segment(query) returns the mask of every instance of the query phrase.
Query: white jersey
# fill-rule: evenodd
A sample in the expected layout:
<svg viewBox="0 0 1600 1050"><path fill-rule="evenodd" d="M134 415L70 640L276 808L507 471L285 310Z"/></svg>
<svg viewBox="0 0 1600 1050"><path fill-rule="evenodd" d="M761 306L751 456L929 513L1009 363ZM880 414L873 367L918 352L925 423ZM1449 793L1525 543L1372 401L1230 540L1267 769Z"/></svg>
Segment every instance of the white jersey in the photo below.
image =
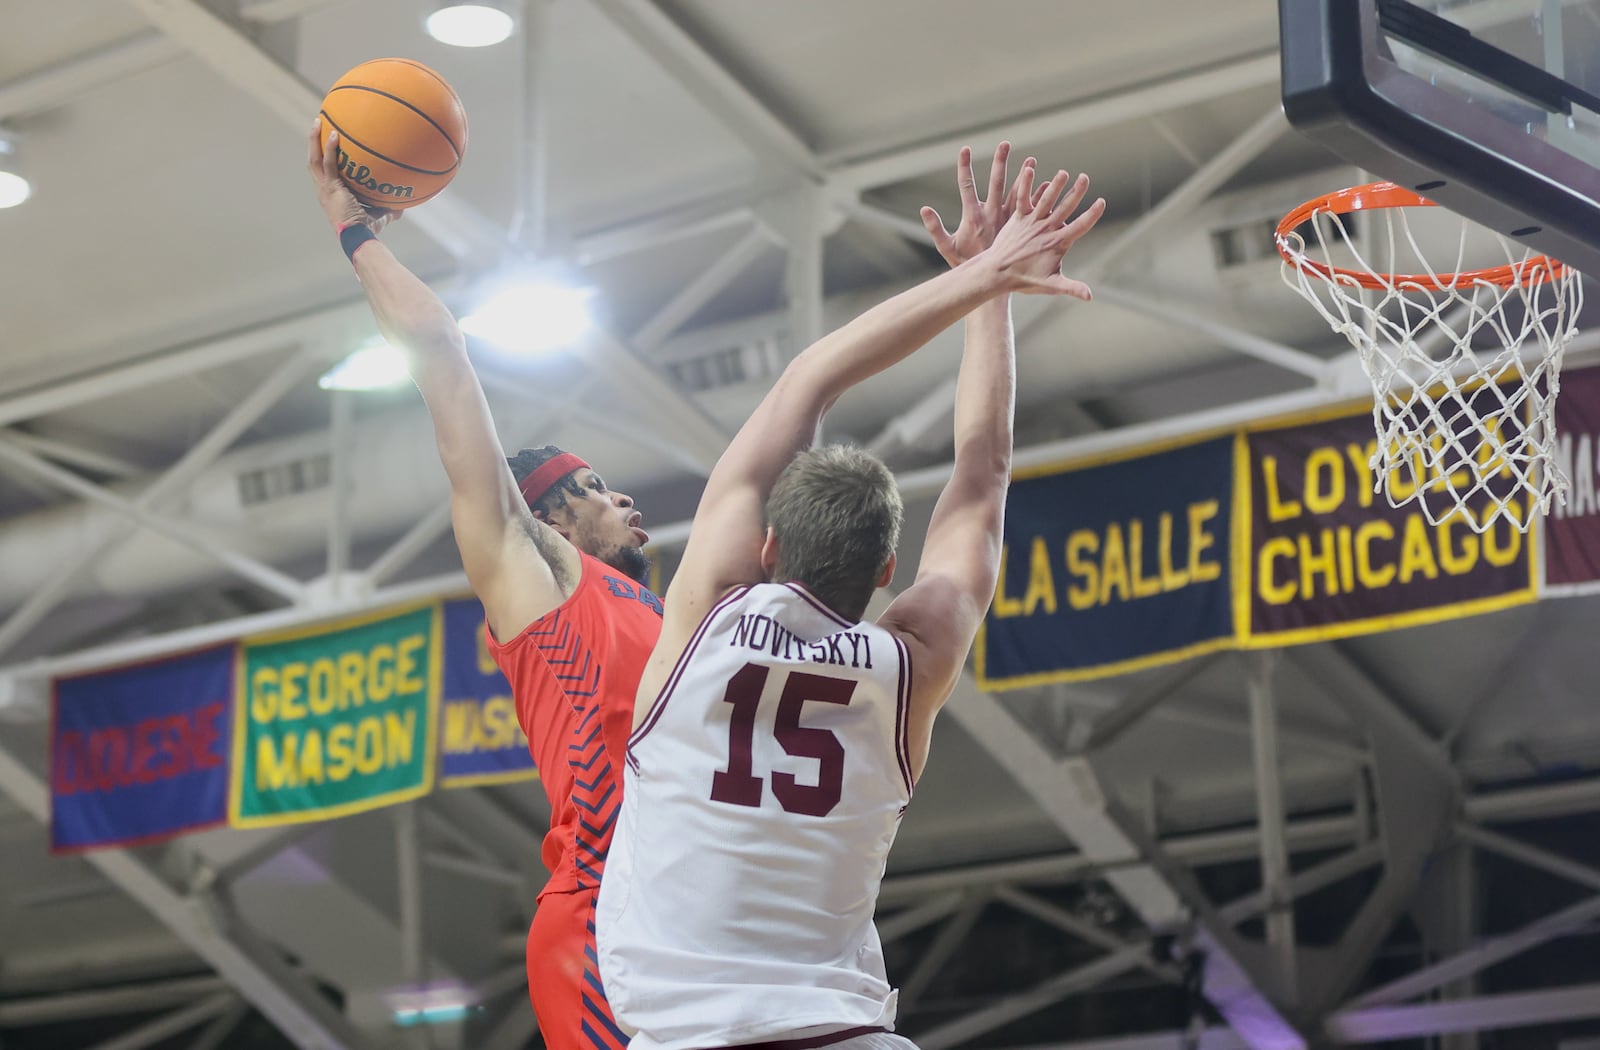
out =
<svg viewBox="0 0 1600 1050"><path fill-rule="evenodd" d="M631 1050L683 1050L893 1026L897 995L887 981L873 916L887 857L913 786L906 738L911 668L904 645L882 627L843 620L797 584L764 584L730 591L706 616L629 744L623 803L598 901L597 932L600 972L616 1019L636 1035Z"/></svg>

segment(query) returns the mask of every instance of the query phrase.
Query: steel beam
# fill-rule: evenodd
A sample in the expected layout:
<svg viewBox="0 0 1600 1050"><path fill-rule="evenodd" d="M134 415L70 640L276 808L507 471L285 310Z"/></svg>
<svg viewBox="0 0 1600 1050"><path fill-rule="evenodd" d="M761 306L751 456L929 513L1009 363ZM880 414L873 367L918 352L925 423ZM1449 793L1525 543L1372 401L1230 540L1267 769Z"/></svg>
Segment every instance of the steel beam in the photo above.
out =
<svg viewBox="0 0 1600 1050"><path fill-rule="evenodd" d="M245 556L178 520L149 510L139 501L126 499L22 448L7 438L0 437L0 460L31 473L64 491L122 514L141 525L170 539L207 555L237 575L266 589L294 604L306 598L306 589L300 581L258 560Z"/></svg>
<svg viewBox="0 0 1600 1050"><path fill-rule="evenodd" d="M125 77L176 59L183 54L182 49L161 33L145 33L86 54L79 55L23 77L0 84L0 120L39 113L61 106L85 93Z"/></svg>
<svg viewBox="0 0 1600 1050"><path fill-rule="evenodd" d="M903 909L885 918L877 919L875 923L882 943L888 943L947 917L959 907L965 896L960 892L944 892L920 904Z"/></svg>
<svg viewBox="0 0 1600 1050"><path fill-rule="evenodd" d="M555 93L552 89L551 65L550 0L524 0L519 32L521 47L519 107L522 133L516 145L516 208L510 227L510 238L537 260L545 254L548 232L549 138L549 114Z"/></svg>
<svg viewBox="0 0 1600 1050"><path fill-rule="evenodd" d="M539 1031L537 1020L528 1001L522 1000L512 1004L506 1014L482 1043L482 1050L521 1050Z"/></svg>
<svg viewBox="0 0 1600 1050"><path fill-rule="evenodd" d="M651 353L733 280L745 273L751 264L774 245L773 236L763 223L758 222L707 267L692 278L675 296L662 306L633 333L632 344L643 353Z"/></svg>
<svg viewBox="0 0 1600 1050"><path fill-rule="evenodd" d="M1595 890L1600 890L1600 870L1540 848L1483 828L1464 823L1457 825L1457 833L1468 842L1492 852Z"/></svg>
<svg viewBox="0 0 1600 1050"><path fill-rule="evenodd" d="M328 518L326 565L325 569L329 583L336 595L350 563L351 533L349 506L350 502L353 404L351 391L337 389L330 391L330 510Z"/></svg>
<svg viewBox="0 0 1600 1050"><path fill-rule="evenodd" d="M1076 750L1092 755L1102 751L1176 693L1217 662L1221 654L1212 654L1182 664L1166 672L1142 691L1120 701L1109 711L1094 718L1087 740Z"/></svg>
<svg viewBox="0 0 1600 1050"><path fill-rule="evenodd" d="M413 801L394 808L392 814L395 832L397 888L401 949L402 972L408 981L419 984L427 979L425 920L423 905L423 872L418 803Z"/></svg>
<svg viewBox="0 0 1600 1050"><path fill-rule="evenodd" d="M74 466L119 479L127 479L148 473L147 468L101 450L91 449L7 427L0 433L18 446L65 465Z"/></svg>
<svg viewBox="0 0 1600 1050"><path fill-rule="evenodd" d="M1011 886L1001 885L995 889L994 895L997 900L1037 920L1109 952L1117 952L1133 948L1144 948L1147 954L1137 965L1162 980L1171 983L1182 983L1183 976L1178 967L1155 959L1147 942L1134 943L1126 941L1091 922L1083 920L1052 903L1025 891Z"/></svg>
<svg viewBox="0 0 1600 1050"><path fill-rule="evenodd" d="M1220 345L1244 355L1299 374L1316 382L1324 381L1330 375L1328 364L1324 359L1241 329L1210 316L1206 307L1149 295L1100 281L1093 286L1096 300L1125 308L1183 331L1196 332L1209 337Z"/></svg>
<svg viewBox="0 0 1600 1050"><path fill-rule="evenodd" d="M963 901L944 923L904 981L900 983L899 998L900 1008L907 1013L914 1011L928 986L960 948L990 902L990 894L981 890L973 890L966 893Z"/></svg>
<svg viewBox="0 0 1600 1050"><path fill-rule="evenodd" d="M142 1012L191 1001L198 996L208 996L229 990L226 982L215 976L180 978L156 982L143 982L132 985L25 998L10 998L0 1002L0 1027L15 1028Z"/></svg>
<svg viewBox="0 0 1600 1050"><path fill-rule="evenodd" d="M132 502L141 510L152 509L187 485L312 369L321 362L321 354L303 349L282 362L275 371L257 385L201 439ZM0 625L0 653L4 653L70 592L72 587L123 537L108 531L81 553L78 561L60 574L54 581L35 592Z"/></svg>
<svg viewBox="0 0 1600 1050"><path fill-rule="evenodd" d="M237 1001L231 991L210 997L142 1024L117 1037L93 1045L89 1050L142 1050L185 1030L229 1011Z"/></svg>
<svg viewBox="0 0 1600 1050"><path fill-rule="evenodd" d="M1298 986L1293 900L1289 890L1289 858L1284 830L1286 821L1282 792L1276 701L1272 681L1278 654L1269 650L1245 655L1248 697L1251 715L1253 764L1261 842L1260 861L1263 887L1268 903L1266 930L1268 947L1286 992L1293 997Z"/></svg>
<svg viewBox="0 0 1600 1050"><path fill-rule="evenodd" d="M365 1045L345 1019L324 999L298 979L286 965L268 952L248 949L239 942L240 930L220 931L191 900L176 891L138 855L126 849L112 848L87 852L82 858L119 886L192 949L297 1045L310 1050L354 1050ZM49 824L49 794L45 783L0 745L0 788L41 824Z"/></svg>
<svg viewBox="0 0 1600 1050"><path fill-rule="evenodd" d="M1333 1015L1325 1024L1326 1034L1337 1043L1369 1043L1464 1031L1488 1031L1600 1017L1600 983L1538 991L1501 994L1408 1006L1384 1006Z"/></svg>
<svg viewBox="0 0 1600 1050"><path fill-rule="evenodd" d="M249 1004L242 1001L236 1001L234 1005L217 1017L197 1034L196 1039L186 1050L218 1050L223 1046L223 1042L250 1012Z"/></svg>
<svg viewBox="0 0 1600 1050"><path fill-rule="evenodd" d="M433 851L423 853L423 862L426 866L476 879L484 882L519 891L525 887L527 880L515 873L480 861L457 857Z"/></svg>
<svg viewBox="0 0 1600 1050"><path fill-rule="evenodd" d="M771 110L651 0L594 0L594 4L608 20L668 73L760 159L819 182L822 178L821 166L810 147Z"/></svg>

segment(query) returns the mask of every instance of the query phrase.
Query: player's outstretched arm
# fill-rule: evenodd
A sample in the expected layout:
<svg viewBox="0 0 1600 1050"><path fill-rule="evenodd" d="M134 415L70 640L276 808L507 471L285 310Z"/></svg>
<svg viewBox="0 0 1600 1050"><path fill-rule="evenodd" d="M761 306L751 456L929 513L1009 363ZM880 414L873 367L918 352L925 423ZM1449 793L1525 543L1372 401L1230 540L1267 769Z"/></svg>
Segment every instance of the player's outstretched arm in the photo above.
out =
<svg viewBox="0 0 1600 1050"><path fill-rule="evenodd" d="M797 452L809 446L822 415L845 390L905 358L979 304L1010 291L1088 297L1088 287L1059 274L1060 259L1073 240L1099 216L1099 203L1069 226L1064 220L1081 200L1087 184L1081 181L1067 193L1068 175L1060 171L1039 196L1052 204L1014 210L990 249L864 313L849 324L819 340L792 361L733 440L711 474L697 512L684 558L675 574L667 605L667 632L691 628L728 588L762 579L759 552L764 531L764 503L776 479ZM1033 200L1032 168L1026 168L1015 187L1022 200Z"/></svg>
<svg viewBox="0 0 1600 1050"><path fill-rule="evenodd" d="M953 473L934 508L915 581L880 617L879 623L906 641L914 667L911 729L914 772L920 772L933 716L951 692L996 586L1006 493L1011 465L1015 375L1014 337L1008 296L982 304L968 316L955 405L955 452ZM955 235L949 234L931 208L922 214L944 258L957 268L997 241L1008 211L1048 212L1067 233L1062 252L1095 225L1104 208L1101 200L1066 223L1088 190L1087 177L1079 176L1070 192L1053 206L1042 197L1021 189L1032 161L1024 162L1023 179L1002 199L1007 149L1004 143L996 153L987 201L977 201L969 151L963 150L957 169L964 214Z"/></svg>
<svg viewBox="0 0 1600 1050"><path fill-rule="evenodd" d="M513 634L564 600L561 581L577 579L578 554L562 536L532 517L510 472L480 383L467 356L464 337L453 316L432 290L411 272L380 242L370 241L356 249L352 260L383 338L405 355L410 375L421 392L432 419L438 451L450 482L452 521L465 572L499 638ZM320 120L312 128L307 163L326 217L338 229L358 224L378 233L397 213L366 210L339 179L337 134L324 135ZM516 570L506 574L508 560Z"/></svg>

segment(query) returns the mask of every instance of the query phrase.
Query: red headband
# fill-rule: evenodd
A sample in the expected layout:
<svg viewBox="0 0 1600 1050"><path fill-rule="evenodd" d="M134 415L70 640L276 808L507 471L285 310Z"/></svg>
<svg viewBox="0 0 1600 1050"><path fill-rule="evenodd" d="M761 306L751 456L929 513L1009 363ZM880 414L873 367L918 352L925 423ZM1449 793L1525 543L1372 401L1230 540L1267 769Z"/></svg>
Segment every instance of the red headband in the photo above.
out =
<svg viewBox="0 0 1600 1050"><path fill-rule="evenodd" d="M520 491L530 508L544 497L553 486L565 476L579 469L589 469L589 464L572 453L562 452L544 463L524 478L519 485Z"/></svg>

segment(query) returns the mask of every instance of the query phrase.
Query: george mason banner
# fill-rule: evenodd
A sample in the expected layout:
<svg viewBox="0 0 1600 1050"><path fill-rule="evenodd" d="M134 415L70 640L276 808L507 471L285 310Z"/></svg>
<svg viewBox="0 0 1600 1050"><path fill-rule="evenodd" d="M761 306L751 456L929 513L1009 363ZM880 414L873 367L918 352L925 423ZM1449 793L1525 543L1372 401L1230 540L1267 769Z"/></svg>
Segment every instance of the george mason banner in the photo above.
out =
<svg viewBox="0 0 1600 1050"><path fill-rule="evenodd" d="M1248 433L1248 540L1244 548L1250 588L1241 598L1241 642L1263 646L1327 639L1480 613L1533 600L1531 540L1502 517L1481 536L1458 516L1433 527L1414 504L1395 510L1375 487L1369 461L1376 445L1372 415L1363 413ZM1399 496L1413 480L1396 475L1389 482Z"/></svg>
<svg viewBox="0 0 1600 1050"><path fill-rule="evenodd" d="M1014 480L1008 496L999 586L977 642L977 676L982 688L997 689L1099 676L1180 658L1233 643L1230 549L1233 526L1235 435L1080 469Z"/></svg>
<svg viewBox="0 0 1600 1050"><path fill-rule="evenodd" d="M450 787L530 779L537 776L526 736L521 731L509 684L489 655L484 637L485 619L480 601L471 598L443 604L444 657L439 779L442 786Z"/></svg>
<svg viewBox="0 0 1600 1050"><path fill-rule="evenodd" d="M54 683L51 752L51 841L56 852L145 843L220 823L225 820L235 647L225 646L144 664L60 679Z"/></svg>
<svg viewBox="0 0 1600 1050"><path fill-rule="evenodd" d="M229 815L233 826L246 827L330 818L416 797L431 788L441 652L438 605L360 619L344 625L245 640L240 646L233 775Z"/></svg>

